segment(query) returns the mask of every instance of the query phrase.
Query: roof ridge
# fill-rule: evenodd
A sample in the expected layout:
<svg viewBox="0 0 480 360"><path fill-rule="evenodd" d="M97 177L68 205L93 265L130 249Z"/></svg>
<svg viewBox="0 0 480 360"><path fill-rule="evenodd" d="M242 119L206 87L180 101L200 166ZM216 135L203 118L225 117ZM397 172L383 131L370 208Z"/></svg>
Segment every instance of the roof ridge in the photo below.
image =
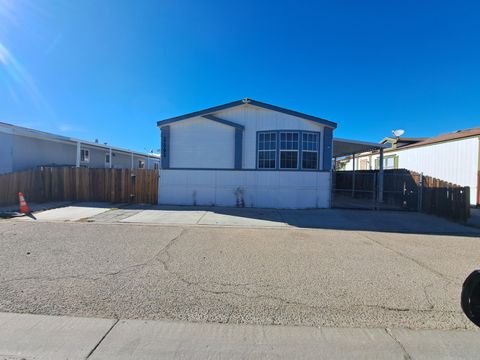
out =
<svg viewBox="0 0 480 360"><path fill-rule="evenodd" d="M308 120L321 124L328 127L335 128L337 127L337 123L315 116L310 115L292 110L254 100L250 98L243 98L243 99L212 107L178 116L158 121L156 126L160 127L165 125L199 116L209 115L219 111L243 105L251 105L267 109L278 112Z"/></svg>

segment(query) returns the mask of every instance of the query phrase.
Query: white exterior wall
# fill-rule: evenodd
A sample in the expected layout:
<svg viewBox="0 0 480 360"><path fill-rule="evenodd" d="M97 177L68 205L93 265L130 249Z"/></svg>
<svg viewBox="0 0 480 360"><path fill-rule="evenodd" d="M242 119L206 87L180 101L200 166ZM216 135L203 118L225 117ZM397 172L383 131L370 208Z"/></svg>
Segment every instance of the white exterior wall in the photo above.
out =
<svg viewBox="0 0 480 360"><path fill-rule="evenodd" d="M275 208L330 208L330 202L331 172L270 171L226 170L184 170L164 169L160 171L159 188L159 204L184 205L236 206L242 198L246 207Z"/></svg>
<svg viewBox="0 0 480 360"><path fill-rule="evenodd" d="M323 132L324 126L320 124L293 116L270 110L253 106L243 106L224 111L218 114L218 117L245 126L243 137L242 168L249 169L256 169L256 141L257 131L280 130L299 130L320 132L320 169L323 168Z"/></svg>
<svg viewBox="0 0 480 360"><path fill-rule="evenodd" d="M477 172L479 169L479 137L472 137L435 144L411 148L402 150L390 151L385 152L383 156L398 155L398 167L410 170L417 172L462 186L469 186L470 190L471 204L476 204L477 198ZM360 169L359 164L360 159L365 157L365 155L356 157L356 169ZM352 161L350 160L347 165L346 170L352 170ZM378 155L372 155L373 165Z"/></svg>
<svg viewBox="0 0 480 360"><path fill-rule="evenodd" d="M471 204L476 204L477 186L477 174L479 162L479 138L469 138L460 140L425 146L395 152L399 157L399 167L404 168L418 172L422 172L426 175L430 176L462 186L469 186L470 190Z"/></svg>
<svg viewBox="0 0 480 360"><path fill-rule="evenodd" d="M170 126L170 168L234 168L234 128L200 117L190 119L173 124Z"/></svg>
<svg viewBox="0 0 480 360"><path fill-rule="evenodd" d="M233 127L199 117L170 124L170 168L234 168L235 144L235 132ZM250 105L242 106L219 112L215 115L221 119L230 121L244 126L242 153L242 169L256 169L256 137L257 131L280 130L299 130L320 132L320 169L323 168L323 125L305 119Z"/></svg>

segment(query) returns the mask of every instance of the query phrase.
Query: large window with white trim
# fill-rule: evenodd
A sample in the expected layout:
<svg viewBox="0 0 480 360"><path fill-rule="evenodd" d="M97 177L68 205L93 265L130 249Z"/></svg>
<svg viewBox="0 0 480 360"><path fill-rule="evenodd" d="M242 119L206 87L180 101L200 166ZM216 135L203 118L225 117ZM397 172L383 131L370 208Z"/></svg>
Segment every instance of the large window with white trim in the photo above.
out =
<svg viewBox="0 0 480 360"><path fill-rule="evenodd" d="M280 169L298 169L299 147L299 132L280 132Z"/></svg>
<svg viewBox="0 0 480 360"><path fill-rule="evenodd" d="M258 168L263 169L275 169L276 167L277 138L277 132L263 132L258 134L258 138L257 142L258 148Z"/></svg>
<svg viewBox="0 0 480 360"><path fill-rule="evenodd" d="M320 132L293 130L277 130L275 131L262 131L257 133L257 169L302 170L318 170L320 162Z"/></svg>
<svg viewBox="0 0 480 360"><path fill-rule="evenodd" d="M302 169L314 170L318 168L318 155L319 151L318 133L306 132L302 132Z"/></svg>

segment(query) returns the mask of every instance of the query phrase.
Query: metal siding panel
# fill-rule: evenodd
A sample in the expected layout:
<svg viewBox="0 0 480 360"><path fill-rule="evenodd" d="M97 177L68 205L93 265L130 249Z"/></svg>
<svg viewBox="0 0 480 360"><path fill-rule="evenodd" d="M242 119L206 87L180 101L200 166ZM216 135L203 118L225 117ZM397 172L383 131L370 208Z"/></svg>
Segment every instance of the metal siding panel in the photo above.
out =
<svg viewBox="0 0 480 360"><path fill-rule="evenodd" d="M13 145L12 143L14 135L10 134L0 133L0 174L5 173L11 172L12 170L13 152L12 154L13 149Z"/></svg>
<svg viewBox="0 0 480 360"><path fill-rule="evenodd" d="M467 139L447 142L433 145L408 149L396 153L399 155L399 167L404 168L418 172L422 172L426 175L434 177L463 186L470 186L471 204L476 203L477 176L478 162L478 138Z"/></svg>
<svg viewBox="0 0 480 360"><path fill-rule="evenodd" d="M479 157L479 141L477 137L453 141L396 151L390 151L385 153L386 156L393 155L398 155L398 167L420 173L459 185L470 187L471 204L476 204L477 176ZM377 159L379 155L375 155L371 159ZM351 165L346 168L351 170Z"/></svg>
<svg viewBox="0 0 480 360"><path fill-rule="evenodd" d="M237 192L239 188L243 196L244 206L249 207L282 208L326 208L330 206L330 172L305 172L251 171L203 170L181 170L169 169L160 171L159 194L159 204L237 206Z"/></svg>
<svg viewBox="0 0 480 360"><path fill-rule="evenodd" d="M12 171L19 171L28 169L43 165L61 165L74 166L76 158L76 144L70 144L16 135L12 139Z"/></svg>

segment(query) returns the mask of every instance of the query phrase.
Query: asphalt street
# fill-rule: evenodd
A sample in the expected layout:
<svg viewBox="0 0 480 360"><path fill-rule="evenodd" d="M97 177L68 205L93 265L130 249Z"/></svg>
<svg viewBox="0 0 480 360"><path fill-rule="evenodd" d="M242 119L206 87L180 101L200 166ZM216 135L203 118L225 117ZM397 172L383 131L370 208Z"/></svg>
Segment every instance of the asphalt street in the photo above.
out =
<svg viewBox="0 0 480 360"><path fill-rule="evenodd" d="M420 329L475 329L460 311L459 298L462 283L467 274L480 265L480 242L477 234L468 232L432 234L403 233L379 231L295 228L245 227L119 224L104 224L84 222L36 222L7 220L0 222L0 311L54 315L87 316L107 318L184 320L196 322L353 327L390 327Z"/></svg>

